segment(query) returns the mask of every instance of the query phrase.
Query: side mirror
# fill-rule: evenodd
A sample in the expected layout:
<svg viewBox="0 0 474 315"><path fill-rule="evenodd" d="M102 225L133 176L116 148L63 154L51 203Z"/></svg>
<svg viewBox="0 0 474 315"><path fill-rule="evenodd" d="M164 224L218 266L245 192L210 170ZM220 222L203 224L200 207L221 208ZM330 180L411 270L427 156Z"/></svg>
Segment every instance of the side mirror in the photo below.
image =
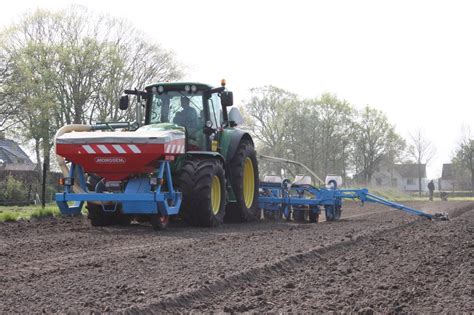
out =
<svg viewBox="0 0 474 315"><path fill-rule="evenodd" d="M119 105L119 109L122 110L126 110L128 108L129 104L129 97L128 95L124 95L120 97Z"/></svg>
<svg viewBox="0 0 474 315"><path fill-rule="evenodd" d="M221 92L221 102L224 106L228 107L233 105L233 93L230 91L225 91Z"/></svg>
<svg viewBox="0 0 474 315"><path fill-rule="evenodd" d="M244 124L244 120L239 110L235 107L231 109L228 115L230 123L235 126Z"/></svg>

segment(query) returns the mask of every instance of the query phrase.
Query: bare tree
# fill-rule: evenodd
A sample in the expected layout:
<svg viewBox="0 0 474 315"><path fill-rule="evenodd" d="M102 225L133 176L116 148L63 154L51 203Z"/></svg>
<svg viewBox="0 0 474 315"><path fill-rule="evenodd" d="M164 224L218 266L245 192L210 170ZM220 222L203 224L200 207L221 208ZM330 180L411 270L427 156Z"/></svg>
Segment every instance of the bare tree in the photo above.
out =
<svg viewBox="0 0 474 315"><path fill-rule="evenodd" d="M341 174L345 177L349 165L352 148L352 137L354 121L356 112L347 101L338 99L335 95L326 93L317 98L301 100L294 94L279 88L270 86L251 90L252 94L251 98L246 105L247 111L254 121L250 125L259 143L259 151L268 155L295 160L304 164L317 173L323 176L329 173ZM299 170L287 167L288 171L295 172ZM266 167L262 166L262 172Z"/></svg>
<svg viewBox="0 0 474 315"><path fill-rule="evenodd" d="M461 173L467 173L470 178L471 192L474 193L474 137L471 133L470 129L463 127L461 139L456 149L453 161L454 164L457 169L460 169Z"/></svg>
<svg viewBox="0 0 474 315"><path fill-rule="evenodd" d="M417 165L417 171L419 196L421 197L422 190L422 186L423 166L426 168L435 155L436 153L436 149L430 140L426 138L421 128L419 128L409 134L409 138L408 155L413 159Z"/></svg>
<svg viewBox="0 0 474 315"><path fill-rule="evenodd" d="M389 158L396 159L401 153L405 146L404 140L396 133L394 128L389 122L384 113L378 110L366 106L360 113L358 121L355 128L354 137L354 144L353 161L357 173L363 178L366 183L370 183L377 166L385 159Z"/></svg>
<svg viewBox="0 0 474 315"><path fill-rule="evenodd" d="M290 158L288 156L290 148L289 144L290 138L293 134L291 130L293 126L290 120L296 109L298 100L295 94L273 86L264 86L266 87L255 88L251 89L251 96L249 101L247 101L246 108L248 115L253 119L249 126L255 137L258 142L258 148L261 153L286 158ZM277 171L273 165L269 165L269 170ZM262 164L262 173L265 173L265 165Z"/></svg>

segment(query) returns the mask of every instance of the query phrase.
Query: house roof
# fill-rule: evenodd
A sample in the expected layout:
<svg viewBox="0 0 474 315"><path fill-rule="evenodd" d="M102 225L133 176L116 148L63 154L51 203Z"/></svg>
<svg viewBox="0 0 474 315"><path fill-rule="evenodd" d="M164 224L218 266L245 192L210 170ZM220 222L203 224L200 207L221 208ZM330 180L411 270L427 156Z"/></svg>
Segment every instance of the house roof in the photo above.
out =
<svg viewBox="0 0 474 315"><path fill-rule="evenodd" d="M22 159L25 164L34 164L28 156L15 141L8 139L0 139L0 157L6 164L15 163L17 159Z"/></svg>
<svg viewBox="0 0 474 315"><path fill-rule="evenodd" d="M444 179L453 179L454 177L454 167L452 163L445 163L447 164L443 164L442 169L442 174L441 178Z"/></svg>
<svg viewBox="0 0 474 315"><path fill-rule="evenodd" d="M400 175L401 176L405 178L417 178L418 176L418 164L396 164L395 163L394 168ZM420 164L422 173L421 176L422 178L426 178L426 164Z"/></svg>
<svg viewBox="0 0 474 315"><path fill-rule="evenodd" d="M9 164L5 164L4 170L9 171L33 171L35 170L37 165L35 164L24 164L16 163L13 163Z"/></svg>

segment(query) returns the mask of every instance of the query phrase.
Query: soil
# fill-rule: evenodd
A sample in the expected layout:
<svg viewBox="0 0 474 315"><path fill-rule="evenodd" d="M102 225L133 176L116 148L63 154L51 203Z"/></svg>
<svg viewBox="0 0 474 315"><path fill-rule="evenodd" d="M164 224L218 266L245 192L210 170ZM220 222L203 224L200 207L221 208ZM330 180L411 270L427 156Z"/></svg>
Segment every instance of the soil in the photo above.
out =
<svg viewBox="0 0 474 315"><path fill-rule="evenodd" d="M473 294L474 202L409 202L412 207L431 212L447 211L450 215L451 221L431 221L382 206L368 204L362 207L352 201L344 204L342 220L337 222L303 223L262 221L244 224L225 224L217 228L193 228L175 224L164 231L155 231L147 224L136 224L126 227L93 228L85 217L51 218L0 224L0 313L63 312L115 312L132 313L153 312L322 312L335 311L373 313L424 312L474 312Z"/></svg>

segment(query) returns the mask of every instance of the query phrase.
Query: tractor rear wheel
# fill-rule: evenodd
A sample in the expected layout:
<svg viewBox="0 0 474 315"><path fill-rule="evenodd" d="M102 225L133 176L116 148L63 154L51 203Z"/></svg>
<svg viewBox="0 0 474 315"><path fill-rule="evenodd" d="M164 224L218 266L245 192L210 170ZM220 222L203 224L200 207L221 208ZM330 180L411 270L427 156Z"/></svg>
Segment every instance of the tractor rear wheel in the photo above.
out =
<svg viewBox="0 0 474 315"><path fill-rule="evenodd" d="M181 206L183 217L190 225L210 227L222 224L225 213L226 191L226 186L224 170L221 162L214 158L200 158L192 157L184 161L179 173L176 185L183 194L183 200Z"/></svg>
<svg viewBox="0 0 474 315"><path fill-rule="evenodd" d="M258 165L256 156L256 152L252 143L248 140L242 140L239 145L235 154L229 164L229 169L232 188L235 195L236 201L227 205L226 212L226 221L233 222L238 222L251 221L260 219L261 210L258 207Z"/></svg>

